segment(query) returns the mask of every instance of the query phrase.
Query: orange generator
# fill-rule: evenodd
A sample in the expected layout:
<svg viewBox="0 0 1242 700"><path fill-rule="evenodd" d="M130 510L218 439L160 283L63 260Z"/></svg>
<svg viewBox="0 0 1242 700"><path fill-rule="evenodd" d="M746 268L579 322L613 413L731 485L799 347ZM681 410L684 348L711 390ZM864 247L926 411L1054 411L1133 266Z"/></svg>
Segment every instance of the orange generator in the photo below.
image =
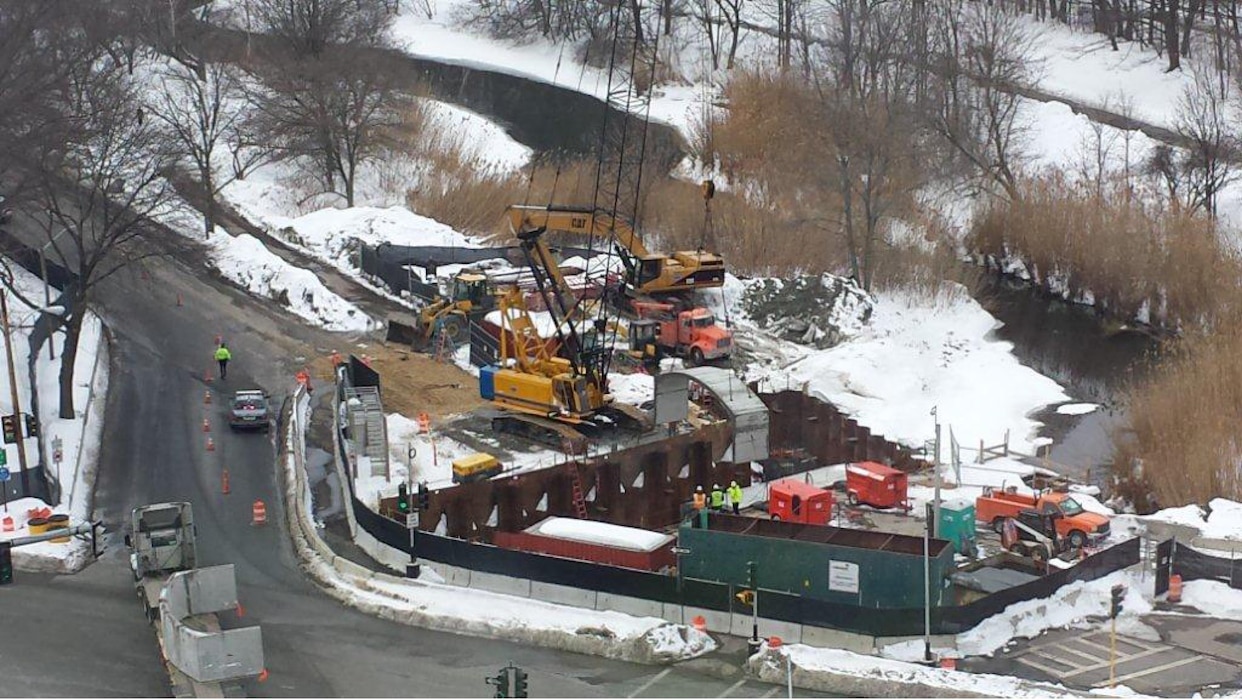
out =
<svg viewBox="0 0 1242 700"><path fill-rule="evenodd" d="M827 525L832 517L834 501L832 492L791 478L771 482L768 487L768 508L771 519L799 523L818 525Z"/></svg>
<svg viewBox="0 0 1242 700"><path fill-rule="evenodd" d="M846 473L847 500L851 505L864 504L880 509L895 508L910 509L907 496L908 484L908 477L906 473L880 463L867 461L847 465Z"/></svg>

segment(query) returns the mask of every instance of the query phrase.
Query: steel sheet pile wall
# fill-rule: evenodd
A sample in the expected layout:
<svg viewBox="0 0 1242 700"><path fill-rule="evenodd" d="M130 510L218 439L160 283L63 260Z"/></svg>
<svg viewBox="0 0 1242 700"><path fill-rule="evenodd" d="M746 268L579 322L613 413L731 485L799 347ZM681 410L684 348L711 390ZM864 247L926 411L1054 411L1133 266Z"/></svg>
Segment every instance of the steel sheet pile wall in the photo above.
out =
<svg viewBox="0 0 1242 700"><path fill-rule="evenodd" d="M843 414L833 405L797 391L783 391L759 396L770 409L770 446L773 451L781 450L804 449L825 464L866 461L878 461L908 472L916 471L931 466L926 461L913 457L910 449L888 440L881 435L873 435L869 429Z"/></svg>
<svg viewBox="0 0 1242 700"><path fill-rule="evenodd" d="M573 501L573 472L577 470L590 519L645 529L659 529L679 522L682 504L690 501L696 484L728 483L731 479L748 486L750 477L748 466L712 462L727 443L728 427L718 424L656 443L639 446L578 463L568 463L540 470L431 491L429 508L420 519L420 529L459 538L489 541L493 531L517 532L550 516L576 517ZM395 497L382 500L380 513L395 515ZM687 476L680 475L688 464Z"/></svg>

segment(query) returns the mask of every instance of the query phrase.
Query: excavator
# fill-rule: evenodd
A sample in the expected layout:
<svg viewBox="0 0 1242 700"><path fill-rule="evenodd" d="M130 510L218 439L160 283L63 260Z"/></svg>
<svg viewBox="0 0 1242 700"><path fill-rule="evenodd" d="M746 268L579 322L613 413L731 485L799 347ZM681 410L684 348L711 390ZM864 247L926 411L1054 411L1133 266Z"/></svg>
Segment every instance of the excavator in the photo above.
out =
<svg viewBox="0 0 1242 700"><path fill-rule="evenodd" d="M586 208L552 205L545 206L511 205L505 211L512 233L520 238L522 233L537 230L605 238L612 241L626 270L627 293L656 297L721 287L724 283L725 267L723 259L718 255L701 251L679 251L670 256L649 251L628 222L603 211Z"/></svg>
<svg viewBox="0 0 1242 700"><path fill-rule="evenodd" d="M573 453L584 451L590 432L611 423L625 430L644 432L652 427L648 417L635 407L613 402L607 387L607 370L611 349L605 346L606 320L598 318L587 331L580 333L575 319L576 303L550 249L542 239L543 229L520 231L518 237L537 288L554 322L559 354L553 356L532 319L522 292L515 288L498 297L502 329L498 364L480 369L480 395L502 411L492 422L495 430L519 434Z"/></svg>

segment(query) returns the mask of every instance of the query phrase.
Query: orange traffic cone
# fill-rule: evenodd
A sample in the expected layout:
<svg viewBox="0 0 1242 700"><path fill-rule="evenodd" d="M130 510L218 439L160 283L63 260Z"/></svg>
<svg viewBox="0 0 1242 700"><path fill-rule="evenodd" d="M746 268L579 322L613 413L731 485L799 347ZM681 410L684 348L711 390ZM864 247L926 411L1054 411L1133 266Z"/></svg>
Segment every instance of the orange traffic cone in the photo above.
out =
<svg viewBox="0 0 1242 700"><path fill-rule="evenodd" d="M241 618L245 616L245 609L243 605L240 600L237 602L236 611L237 617Z"/></svg>
<svg viewBox="0 0 1242 700"><path fill-rule="evenodd" d="M204 433L208 433L211 431L209 419L204 417L202 424L202 430Z"/></svg>
<svg viewBox="0 0 1242 700"><path fill-rule="evenodd" d="M222 470L222 494L227 495L230 493L229 473L227 469Z"/></svg>
<svg viewBox="0 0 1242 700"><path fill-rule="evenodd" d="M265 667L261 672L258 677L258 682L264 682L268 679L269 673Z"/></svg>
<svg viewBox="0 0 1242 700"><path fill-rule="evenodd" d="M705 618L701 615L697 615L692 620L692 624L695 629L701 632L706 631L707 627Z"/></svg>
<svg viewBox="0 0 1242 700"><path fill-rule="evenodd" d="M206 451L211 452L215 452L215 447L214 440L209 436L206 442Z"/></svg>
<svg viewBox="0 0 1242 700"><path fill-rule="evenodd" d="M203 381L210 384L213 380L210 368L209 368L204 371L203 377Z"/></svg>
<svg viewBox="0 0 1242 700"><path fill-rule="evenodd" d="M212 398L210 390L205 391L204 398L204 404L208 405L212 403Z"/></svg>

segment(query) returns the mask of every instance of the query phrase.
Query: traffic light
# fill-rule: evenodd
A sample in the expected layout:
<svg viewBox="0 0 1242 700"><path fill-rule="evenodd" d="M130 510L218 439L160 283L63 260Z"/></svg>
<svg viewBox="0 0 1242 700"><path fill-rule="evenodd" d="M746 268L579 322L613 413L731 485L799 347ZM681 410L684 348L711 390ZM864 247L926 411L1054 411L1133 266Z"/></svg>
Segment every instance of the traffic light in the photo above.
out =
<svg viewBox="0 0 1242 700"><path fill-rule="evenodd" d="M400 482L398 487L397 504L398 511L402 514L408 514L410 511L410 506L408 486L405 482Z"/></svg>
<svg viewBox="0 0 1242 700"><path fill-rule="evenodd" d="M528 674L520 668L514 667L514 698L528 698Z"/></svg>
<svg viewBox="0 0 1242 700"><path fill-rule="evenodd" d="M0 542L0 585L11 584L13 581L13 569L11 551L11 543L7 542Z"/></svg>
<svg viewBox="0 0 1242 700"><path fill-rule="evenodd" d="M496 676L490 676L485 679L487 684L495 686L496 690L494 696L496 698L509 698L510 667L507 667L500 670Z"/></svg>
<svg viewBox="0 0 1242 700"><path fill-rule="evenodd" d="M1127 589L1125 585L1121 584L1117 584L1112 587L1111 592L1111 600L1110 617L1115 618L1122 612L1122 603L1126 595Z"/></svg>
<svg viewBox="0 0 1242 700"><path fill-rule="evenodd" d="M747 606L753 606L755 598L755 591L746 589L739 592L734 596L744 605Z"/></svg>
<svg viewBox="0 0 1242 700"><path fill-rule="evenodd" d="M33 414L22 414L24 419L26 437L35 438L39 435L37 419Z"/></svg>
<svg viewBox="0 0 1242 700"><path fill-rule="evenodd" d="M20 437L19 425L16 415L5 415L0 420L0 428L3 432L3 439L5 444L13 444L17 443Z"/></svg>
<svg viewBox="0 0 1242 700"><path fill-rule="evenodd" d="M420 482L418 486L417 499L417 503L419 511L422 512L429 509L429 491L425 482Z"/></svg>

